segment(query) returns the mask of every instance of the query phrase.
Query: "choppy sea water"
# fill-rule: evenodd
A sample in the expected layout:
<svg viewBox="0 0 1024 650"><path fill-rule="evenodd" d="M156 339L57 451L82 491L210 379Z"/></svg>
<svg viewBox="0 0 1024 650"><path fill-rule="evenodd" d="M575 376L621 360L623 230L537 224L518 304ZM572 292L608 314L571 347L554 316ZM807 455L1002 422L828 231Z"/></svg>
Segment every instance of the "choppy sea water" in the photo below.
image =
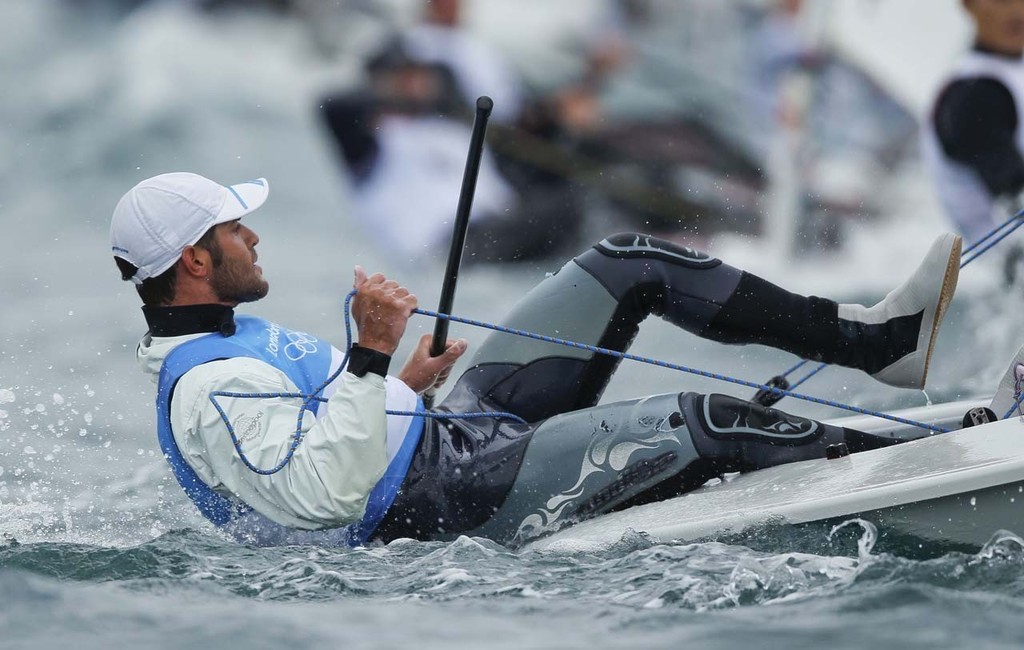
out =
<svg viewBox="0 0 1024 650"><path fill-rule="evenodd" d="M133 290L118 280L107 249L109 211L126 188L151 174L189 168L226 182L261 176L271 179L271 201L249 221L262 236L261 261L273 284L271 296L251 308L255 313L343 342L340 308L354 262L401 278L430 306L439 288L442 259L391 260L345 222L345 187L311 109L319 93L353 78L350 64L320 57L298 21L247 14L207 20L166 2L120 20L52 1L12 0L0 4L0 77L6 89L0 105L0 535L0 647L193 647L203 644L261 647L674 647L1019 647L1024 635L1021 612L1024 522L1006 522L984 549L941 549L854 522L830 536L829 527L782 527L693 544L656 544L635 530L607 549L561 553L505 549L485 540L461 539L449 544L405 542L365 549L247 548L222 539L196 515L168 473L153 436L152 387L135 369L132 352L144 326ZM877 298L913 268L940 222L931 195L911 173L889 221L856 229L842 255L792 259L759 240L715 240L712 252L795 290L852 299ZM928 396L937 401L988 393L1020 341L1022 316L989 267L966 273L936 354ZM762 349L717 347L653 322L633 348L639 353L745 378L764 379L793 363L789 356ZM558 265L471 269L461 280L456 312L495 322L522 292ZM807 391L876 409L923 404L921 392L885 390L853 372L832 369L807 384ZM747 397L746 390L626 364L608 390L607 399L684 389L717 390ZM815 416L838 415L822 407L792 403L785 408ZM430 331L432 323L415 320L412 330ZM458 330L473 343L484 333Z"/></svg>
<svg viewBox="0 0 1024 650"><path fill-rule="evenodd" d="M677 647L691 643L703 648L765 647L772 648L1018 647L1023 634L1022 610L1024 550L1020 538L1006 533L976 554L949 553L932 560L913 560L890 554L875 554L847 539L830 553L805 553L791 550L755 551L738 544L657 545L629 531L618 544L600 552L567 554L511 551L488 541L463 538L448 544L397 541L386 547L346 550L311 548L245 549L197 531L175 531L133 547L101 547L63 542L9 543L0 549L0 590L5 647L183 647L212 644L236 647L319 647L336 643L354 647L497 648Z"/></svg>

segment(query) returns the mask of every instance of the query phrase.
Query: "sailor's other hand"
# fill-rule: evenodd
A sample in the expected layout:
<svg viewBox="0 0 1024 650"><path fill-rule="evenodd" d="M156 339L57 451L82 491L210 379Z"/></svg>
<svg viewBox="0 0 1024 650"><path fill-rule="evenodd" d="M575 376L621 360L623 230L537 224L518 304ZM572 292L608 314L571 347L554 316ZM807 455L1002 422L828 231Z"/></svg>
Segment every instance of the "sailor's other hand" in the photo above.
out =
<svg viewBox="0 0 1024 650"><path fill-rule="evenodd" d="M408 320L418 303L414 294L394 281L387 279L383 274L377 273L368 277L361 265L354 268L354 287L357 291L352 304L352 316L359 333L358 344L362 347L393 355L406 328Z"/></svg>
<svg viewBox="0 0 1024 650"><path fill-rule="evenodd" d="M398 377L418 394L440 387L447 380L456 361L464 354L468 347L467 341L463 339L447 339L445 351L437 357L430 357L430 350L433 337L429 334L424 334L420 339L415 349L410 355Z"/></svg>

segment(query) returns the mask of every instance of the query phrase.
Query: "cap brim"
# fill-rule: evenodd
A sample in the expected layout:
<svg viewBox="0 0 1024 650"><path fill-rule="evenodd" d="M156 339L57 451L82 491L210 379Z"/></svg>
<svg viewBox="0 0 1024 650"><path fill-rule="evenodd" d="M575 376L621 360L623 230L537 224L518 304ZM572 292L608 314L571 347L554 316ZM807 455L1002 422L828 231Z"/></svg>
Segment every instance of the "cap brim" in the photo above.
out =
<svg viewBox="0 0 1024 650"><path fill-rule="evenodd" d="M269 185L265 178L259 178L227 187L228 195L222 208L216 219L217 224L238 219L262 206L269 194Z"/></svg>

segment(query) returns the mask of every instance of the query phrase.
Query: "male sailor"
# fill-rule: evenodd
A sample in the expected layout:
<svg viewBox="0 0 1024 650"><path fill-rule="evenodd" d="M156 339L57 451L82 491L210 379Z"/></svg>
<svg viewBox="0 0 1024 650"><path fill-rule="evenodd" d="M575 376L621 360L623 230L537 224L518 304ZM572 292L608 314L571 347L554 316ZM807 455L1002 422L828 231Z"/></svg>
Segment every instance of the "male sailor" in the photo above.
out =
<svg viewBox="0 0 1024 650"><path fill-rule="evenodd" d="M926 156L941 200L949 217L957 226L969 244L976 242L1003 220L1021 208L1020 195L1024 187L1024 131L1021 118L1024 112L1024 0L963 0L963 6L977 28L973 48L963 55L936 98L925 140Z"/></svg>
<svg viewBox="0 0 1024 650"><path fill-rule="evenodd" d="M449 339L444 355L431 359L425 336L396 376L387 373L417 299L398 283L356 267L352 313L359 337L342 372L343 353L321 337L234 312L238 305L265 297L269 286L257 261L257 234L240 220L265 202L269 186L263 178L226 187L194 173L168 173L144 180L124 195L114 210L111 227L112 251L123 278L136 283L149 329L136 351L142 370L157 382L157 426L160 444L179 482L203 514L229 534L252 543L358 544L399 538L444 539L467 533L514 545L584 518L684 492L719 474L820 457L837 444L856 452L896 442L794 416L724 395L668 394L597 405L618 361L592 352L496 333L487 338L437 410L450 418L423 418L418 395L443 381L467 343ZM937 238L916 274L871 308L798 295L696 251L635 233L605 238L530 291L505 319L507 326L625 351L650 313L703 337L727 343L760 343L818 360L860 369L889 385L922 388L937 331L956 284L961 240L950 233ZM496 415L466 419L456 417L473 411ZM497 413L513 413L525 424Z"/></svg>

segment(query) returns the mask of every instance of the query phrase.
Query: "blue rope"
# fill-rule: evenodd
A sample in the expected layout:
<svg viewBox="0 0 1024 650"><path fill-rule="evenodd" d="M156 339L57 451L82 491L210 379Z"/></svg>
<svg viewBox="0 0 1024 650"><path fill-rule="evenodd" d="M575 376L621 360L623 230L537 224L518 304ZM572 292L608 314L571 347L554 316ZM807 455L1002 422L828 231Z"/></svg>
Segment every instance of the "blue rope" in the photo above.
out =
<svg viewBox="0 0 1024 650"><path fill-rule="evenodd" d="M992 241L980 246L971 247L977 249L973 254L969 255L967 259L962 262L961 269L977 259L983 254L1010 235L1024 224L1024 219L1015 216L1011 221L1005 222L995 230L1006 227L1006 225L1012 222L1012 226Z"/></svg>
<svg viewBox="0 0 1024 650"><path fill-rule="evenodd" d="M794 389L798 387L804 383L812 377L828 367L827 363L821 362L818 367L811 371L803 377L791 385L789 389Z"/></svg>
<svg viewBox="0 0 1024 650"><path fill-rule="evenodd" d="M808 360L801 360L791 368L784 372L781 376L786 377L800 369L802 367L811 362Z"/></svg>
<svg viewBox="0 0 1024 650"><path fill-rule="evenodd" d="M300 398L305 400L308 396L302 393L237 393L221 391L210 392L210 399L225 425L237 454L244 465L253 472L263 475L271 475L283 469L290 461L302 439L301 427L298 427L292 436L292 441L283 460L271 469L262 469L253 464L242 451L241 444L227 415L216 398L221 397L261 399L282 398ZM302 409L300 409L299 421L301 425Z"/></svg>
<svg viewBox="0 0 1024 650"><path fill-rule="evenodd" d="M1024 209L1022 209L1002 223L997 226L976 242L962 252L965 257L980 248L975 255L961 264L962 268L995 245L1024 224L1024 220L1020 219L1024 216ZM1009 229L992 242L988 241L1005 229Z"/></svg>
<svg viewBox="0 0 1024 650"><path fill-rule="evenodd" d="M1024 401L1024 393L1020 393L1017 397L1014 402L1001 419L1006 420L1017 411L1019 412L1021 405L1022 401ZM1024 412L1020 415L1024 418Z"/></svg>
<svg viewBox="0 0 1024 650"><path fill-rule="evenodd" d="M813 370L789 386L789 389L794 389L801 385L828 366L827 363L822 362ZM810 362L809 360L802 360L781 374L780 377L785 378L792 374Z"/></svg>
<svg viewBox="0 0 1024 650"><path fill-rule="evenodd" d="M805 401L884 419L941 433L948 433L948 429L838 402L815 397L767 385L697 369L682 365L610 349L557 338L475 320L463 318L422 309L415 309L414 312L429 317L446 319L451 321L541 341L565 346L623 359L635 361L722 381L792 397Z"/></svg>

